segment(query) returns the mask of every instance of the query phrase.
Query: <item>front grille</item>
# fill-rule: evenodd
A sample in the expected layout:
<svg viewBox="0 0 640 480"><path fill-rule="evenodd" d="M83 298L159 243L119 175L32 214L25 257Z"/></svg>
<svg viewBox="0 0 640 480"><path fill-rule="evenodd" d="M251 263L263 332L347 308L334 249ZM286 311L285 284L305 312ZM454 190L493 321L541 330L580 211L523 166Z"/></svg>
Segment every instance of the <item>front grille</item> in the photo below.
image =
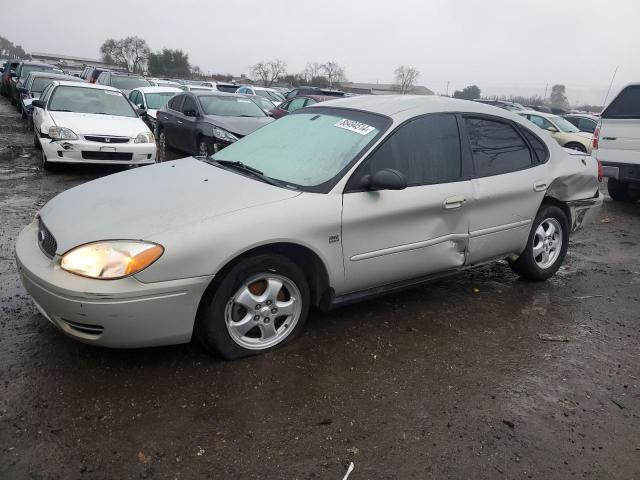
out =
<svg viewBox="0 0 640 480"><path fill-rule="evenodd" d="M89 141L104 143L128 143L131 139L127 137L121 137L99 136L91 136L85 135L84 138Z"/></svg>
<svg viewBox="0 0 640 480"><path fill-rule="evenodd" d="M71 320L62 319L71 329L84 334L97 336L103 333L104 327L100 325L93 325L70 321Z"/></svg>
<svg viewBox="0 0 640 480"><path fill-rule="evenodd" d="M57 248L57 242L55 238L47 228L44 224L40 218L38 221L38 242L41 249L49 258L53 258L55 256Z"/></svg>
<svg viewBox="0 0 640 480"><path fill-rule="evenodd" d="M133 153L117 152L91 151L82 151L82 159L93 160L132 160Z"/></svg>

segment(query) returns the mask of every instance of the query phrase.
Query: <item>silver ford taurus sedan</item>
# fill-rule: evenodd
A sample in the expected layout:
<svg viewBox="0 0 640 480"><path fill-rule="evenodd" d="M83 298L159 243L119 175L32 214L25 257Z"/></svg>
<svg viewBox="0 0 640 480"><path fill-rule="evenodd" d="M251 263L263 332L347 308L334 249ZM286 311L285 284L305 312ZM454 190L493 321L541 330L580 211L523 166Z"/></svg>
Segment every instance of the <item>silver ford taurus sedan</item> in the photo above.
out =
<svg viewBox="0 0 640 480"><path fill-rule="evenodd" d="M50 200L19 236L15 252L23 281L41 313L63 332L83 342L112 347L136 347L184 343L196 336L207 348L228 359L269 351L300 333L311 306L327 309L412 285L496 259L507 259L515 273L529 280L545 280L556 272L565 258L570 234L596 217L601 206L596 159L580 152L563 150L548 134L511 112L473 102L421 96L362 96L335 100L308 107L264 127L209 157L189 158L119 173L71 189Z"/></svg>

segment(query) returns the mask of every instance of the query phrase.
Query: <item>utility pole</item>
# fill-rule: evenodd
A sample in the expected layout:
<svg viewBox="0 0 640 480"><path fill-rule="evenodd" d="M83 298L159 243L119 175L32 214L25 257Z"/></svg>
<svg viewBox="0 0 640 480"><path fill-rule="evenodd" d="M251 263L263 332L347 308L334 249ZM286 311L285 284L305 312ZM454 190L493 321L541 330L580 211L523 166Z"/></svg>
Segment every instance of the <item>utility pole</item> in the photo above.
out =
<svg viewBox="0 0 640 480"><path fill-rule="evenodd" d="M450 81L447 81L446 90L446 95L448 98L449 94L449 89Z"/></svg>
<svg viewBox="0 0 640 480"><path fill-rule="evenodd" d="M546 99L548 87L548 82L545 87L545 90L543 100L544 102Z"/></svg>

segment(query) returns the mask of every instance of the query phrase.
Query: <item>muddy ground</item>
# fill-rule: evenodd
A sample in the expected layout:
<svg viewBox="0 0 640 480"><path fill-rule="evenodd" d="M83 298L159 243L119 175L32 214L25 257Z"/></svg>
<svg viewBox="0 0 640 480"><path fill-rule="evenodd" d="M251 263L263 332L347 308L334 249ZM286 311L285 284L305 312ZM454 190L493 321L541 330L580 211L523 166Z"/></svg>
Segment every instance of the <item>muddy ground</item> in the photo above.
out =
<svg viewBox="0 0 640 480"><path fill-rule="evenodd" d="M478 479L625 479L640 478L640 206L606 202L600 220L573 238L565 265L553 280L541 284L519 281L503 263L470 271L445 281L327 313L313 312L302 337L282 350L258 357L228 363L209 356L196 345L123 351L90 347L65 337L39 315L19 281L12 253L18 232L47 200L65 189L118 170L89 167L64 168L58 173L43 172L29 132L5 99L1 99L0 114L0 479L114 478L213 479L342 479L350 462L356 466L349 479L473 478ZM540 340L539 334L566 337L566 342Z"/></svg>

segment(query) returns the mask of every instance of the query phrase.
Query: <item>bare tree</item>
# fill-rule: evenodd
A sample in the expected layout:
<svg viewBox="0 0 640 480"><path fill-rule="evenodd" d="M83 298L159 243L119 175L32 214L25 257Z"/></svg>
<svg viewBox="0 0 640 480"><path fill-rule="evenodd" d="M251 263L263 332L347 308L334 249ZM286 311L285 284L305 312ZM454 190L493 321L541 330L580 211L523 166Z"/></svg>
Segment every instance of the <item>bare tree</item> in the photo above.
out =
<svg viewBox="0 0 640 480"><path fill-rule="evenodd" d="M329 61L322 65L321 64L321 69L328 81L329 87L333 87L336 84L340 84L346 80L344 69L336 63L332 61Z"/></svg>
<svg viewBox="0 0 640 480"><path fill-rule="evenodd" d="M120 40L110 39L106 40L100 48L101 55L104 61L125 68L127 72L143 73L146 67L150 53L150 49L146 41L136 36L131 36Z"/></svg>
<svg viewBox="0 0 640 480"><path fill-rule="evenodd" d="M287 65L284 60L276 59L275 60L259 62L252 66L250 68L251 73L254 78L259 80L264 86L269 87L278 80L278 78L285 75Z"/></svg>
<svg viewBox="0 0 640 480"><path fill-rule="evenodd" d="M310 83L315 78L321 76L322 72L322 65L317 62L310 62L306 64L306 65L301 75L306 83Z"/></svg>
<svg viewBox="0 0 640 480"><path fill-rule="evenodd" d="M401 94L407 94L412 92L415 86L415 82L420 75L420 73L415 67L402 65L395 70L395 75L396 83Z"/></svg>

